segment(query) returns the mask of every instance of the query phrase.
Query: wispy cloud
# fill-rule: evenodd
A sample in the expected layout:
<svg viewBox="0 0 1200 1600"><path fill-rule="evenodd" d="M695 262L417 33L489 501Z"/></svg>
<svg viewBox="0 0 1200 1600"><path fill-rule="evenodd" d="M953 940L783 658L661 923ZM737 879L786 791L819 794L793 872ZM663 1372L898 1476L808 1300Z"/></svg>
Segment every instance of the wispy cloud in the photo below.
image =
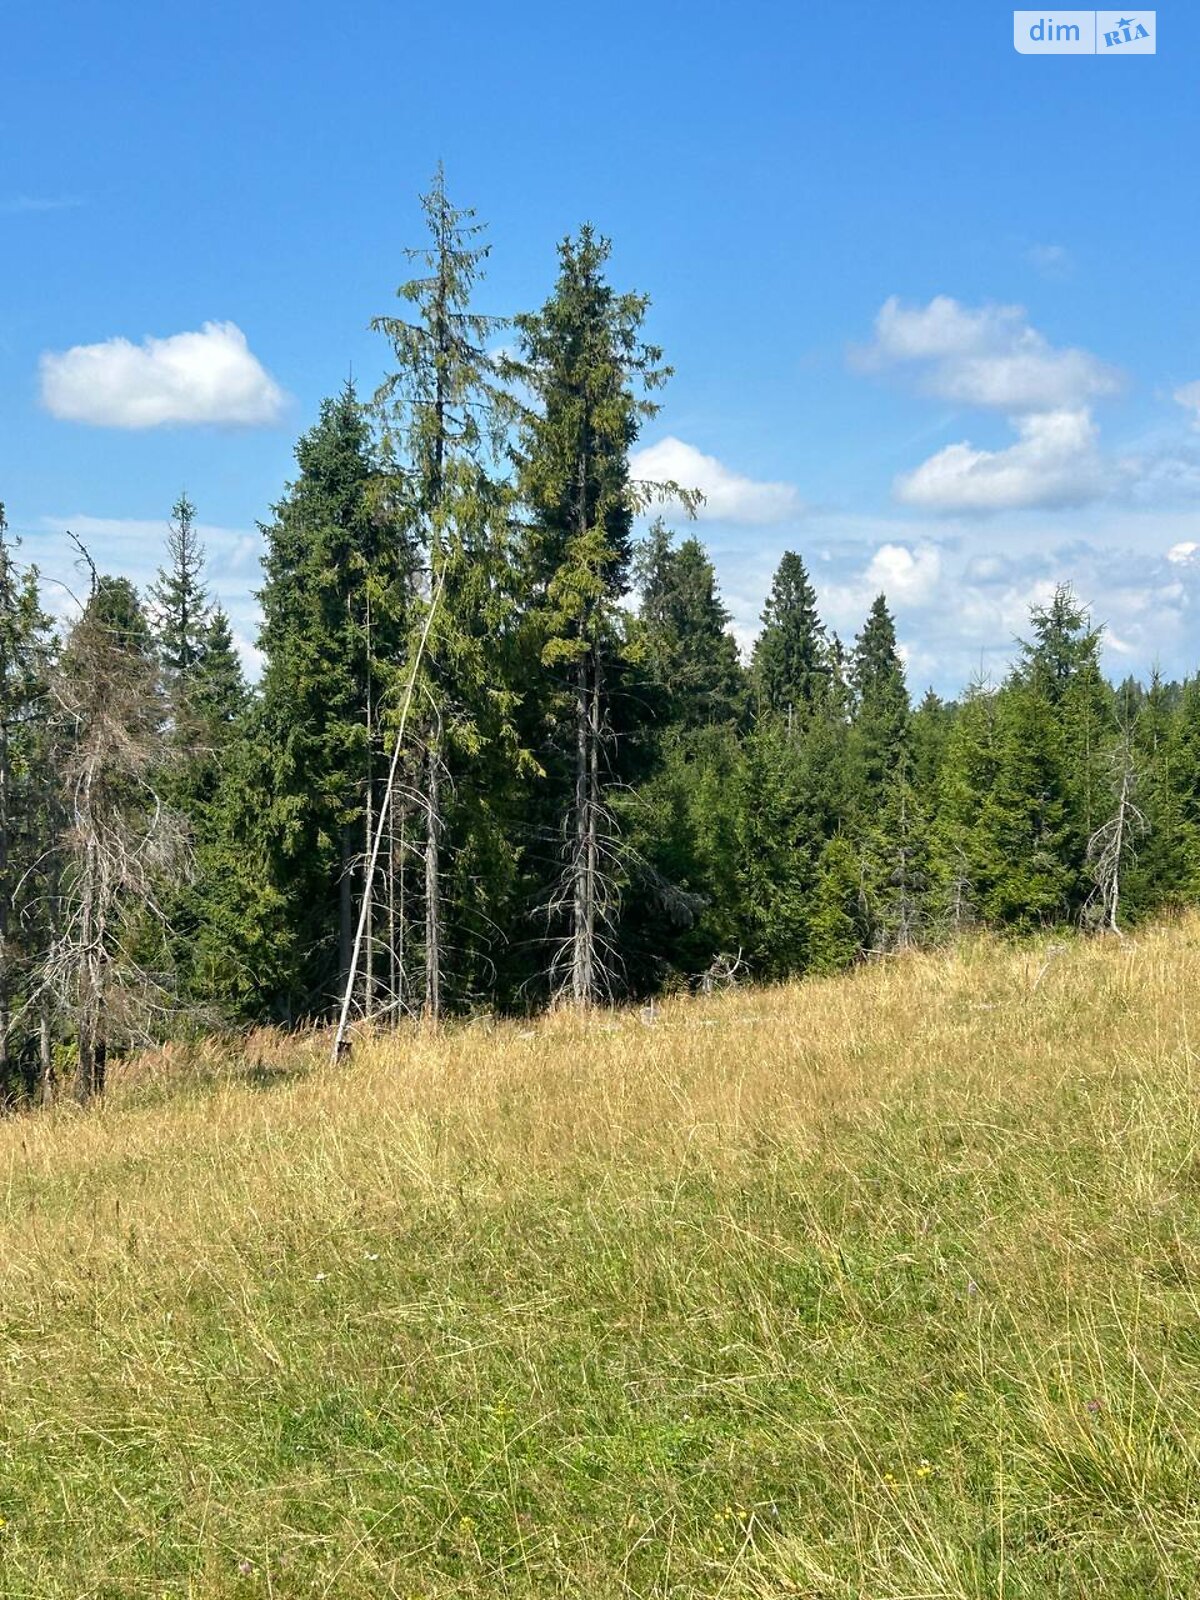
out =
<svg viewBox="0 0 1200 1600"><path fill-rule="evenodd" d="M74 196L41 196L19 195L0 199L0 214L12 215L45 213L79 209L87 203L81 198Z"/></svg>
<svg viewBox="0 0 1200 1600"><path fill-rule="evenodd" d="M1064 281L1072 276L1074 269L1074 260L1069 250L1061 244L1049 243L1035 243L1026 250L1026 258L1046 279L1053 281Z"/></svg>
<svg viewBox="0 0 1200 1600"><path fill-rule="evenodd" d="M1193 413L1193 425L1200 429L1200 380L1185 384L1174 391L1174 400L1181 406Z"/></svg>

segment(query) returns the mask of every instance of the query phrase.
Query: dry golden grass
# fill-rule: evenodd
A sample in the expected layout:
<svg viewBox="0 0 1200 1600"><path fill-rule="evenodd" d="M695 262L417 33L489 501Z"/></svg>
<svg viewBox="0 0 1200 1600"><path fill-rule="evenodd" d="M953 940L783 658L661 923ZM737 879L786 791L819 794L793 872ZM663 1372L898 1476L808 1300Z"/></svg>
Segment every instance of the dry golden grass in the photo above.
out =
<svg viewBox="0 0 1200 1600"><path fill-rule="evenodd" d="M67 1107L0 1125L0 1594L6 1596L728 1596L884 1597L1189 1596L1200 1592L1200 1247L1197 1072L1188 1019L1200 995L1200 920L1125 940L1010 949L988 942L874 966L842 979L661 1004L650 1023L637 1011L359 1039L350 1064L330 1070L323 1040L256 1036L235 1053L168 1051L118 1072L107 1106L83 1115Z"/></svg>

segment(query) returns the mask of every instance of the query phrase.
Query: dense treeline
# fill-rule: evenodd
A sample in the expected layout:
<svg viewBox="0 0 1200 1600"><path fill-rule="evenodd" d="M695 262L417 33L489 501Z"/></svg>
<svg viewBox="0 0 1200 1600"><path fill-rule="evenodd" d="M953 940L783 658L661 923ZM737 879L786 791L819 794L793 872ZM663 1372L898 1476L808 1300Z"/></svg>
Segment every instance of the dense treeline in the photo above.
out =
<svg viewBox="0 0 1200 1600"><path fill-rule="evenodd" d="M786 553L776 573L750 663L742 663L705 549L656 521L639 542L634 526L656 501L695 506L687 485L635 482L629 456L669 369L641 335L647 301L607 282L607 244L587 228L560 246L557 282L542 309L511 319L502 354L490 353L502 325L472 304L486 251L470 214L450 205L439 175L425 204L431 237L396 314L375 320L392 351L392 373L368 403L347 386L297 444L297 473L264 529L260 684L244 682L226 615L208 599L193 504L179 498L159 580L145 594L92 568L82 613L59 637L0 517L0 1083L9 1097L48 1093L66 1072L83 1100L102 1090L109 1051L181 1028L270 1019L289 1025L346 1012L379 1020L642 994L744 972L764 978L831 970L976 926L1022 931L1058 922L1113 929L1200 893L1200 682L1108 685L1099 669L1099 632L1066 587L1034 613L1016 663L1001 686L972 685L958 702L911 701L885 596L878 596L851 648L823 627L802 557Z"/></svg>

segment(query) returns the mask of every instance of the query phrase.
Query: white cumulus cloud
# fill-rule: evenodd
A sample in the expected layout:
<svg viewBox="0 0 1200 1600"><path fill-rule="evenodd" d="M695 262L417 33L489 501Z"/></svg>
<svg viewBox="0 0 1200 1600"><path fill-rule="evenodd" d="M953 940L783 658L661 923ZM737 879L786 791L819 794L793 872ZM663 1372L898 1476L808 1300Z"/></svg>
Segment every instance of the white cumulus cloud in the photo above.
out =
<svg viewBox="0 0 1200 1600"><path fill-rule="evenodd" d="M1111 478L1097 448L1097 428L1087 410L1035 413L1014 419L1019 441L1006 448L989 452L963 441L946 447L913 470L896 478L894 489L897 500L932 511L977 513L1030 508L1081 505L1105 492Z"/></svg>
<svg viewBox="0 0 1200 1600"><path fill-rule="evenodd" d="M848 551L826 565L828 577L823 577L818 567L814 580L819 592L822 617L846 639L857 633L874 599L882 592L893 609L897 609L907 617L939 615L955 608L941 549L921 539L911 544L891 540L876 547L861 566L862 551L853 557Z"/></svg>
<svg viewBox="0 0 1200 1600"><path fill-rule="evenodd" d="M684 489L699 489L705 498L697 513L699 519L761 525L777 523L800 514L805 507L796 488L789 483L756 480L729 470L721 461L672 436L634 452L629 463L632 478L653 482L673 481Z"/></svg>
<svg viewBox="0 0 1200 1600"><path fill-rule="evenodd" d="M943 514L981 514L1001 510L1061 507L1084 504L1110 491L1116 476L1100 455L1092 404L1119 391L1121 374L1085 349L1054 346L1030 323L1022 306L995 304L971 307L942 294L924 305L906 306L894 295L879 309L872 345L858 353L859 364L870 370L912 369L922 390L954 404L1005 413L1016 433L1016 441L1004 449L988 450L966 441L951 444L894 481L894 492L899 501Z"/></svg>
<svg viewBox="0 0 1200 1600"><path fill-rule="evenodd" d="M883 592L896 602L911 606L925 606L935 597L942 571L940 551L932 545L923 545L912 549L902 544L885 544L875 552L866 570L865 585L873 592Z"/></svg>
<svg viewBox="0 0 1200 1600"><path fill-rule="evenodd" d="M40 366L42 402L55 417L96 426L142 429L168 425L215 424L253 426L274 423L281 417L287 397L252 352L241 329L233 322L206 322L199 331L181 333L163 338L147 337L140 345L122 337L42 355Z"/></svg>
<svg viewBox="0 0 1200 1600"><path fill-rule="evenodd" d="M1120 386L1119 374L1092 354L1077 348L1055 348L1028 321L1022 306L989 304L973 310L948 296L937 296L924 307L905 307L895 295L887 300L876 317L875 340L865 353L866 364L877 367L921 363L923 387L942 398L958 403L1018 413L1046 410L1076 409L1096 399L1115 393Z"/></svg>

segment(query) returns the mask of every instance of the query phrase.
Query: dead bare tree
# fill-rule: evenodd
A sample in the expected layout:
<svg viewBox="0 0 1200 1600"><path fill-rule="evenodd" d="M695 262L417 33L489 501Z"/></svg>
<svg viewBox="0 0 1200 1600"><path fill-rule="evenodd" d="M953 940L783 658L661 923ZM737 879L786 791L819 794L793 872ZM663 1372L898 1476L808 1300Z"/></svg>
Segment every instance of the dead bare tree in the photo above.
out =
<svg viewBox="0 0 1200 1600"><path fill-rule="evenodd" d="M741 976L747 969L740 947L735 956L722 951L716 955L710 965L700 977L698 987L703 994L708 995L735 987L740 980Z"/></svg>
<svg viewBox="0 0 1200 1600"><path fill-rule="evenodd" d="M173 1005L169 974L147 958L167 926L160 899L164 887L185 882L192 866L186 826L162 801L155 783L164 759L165 700L145 621L132 588L125 580L98 578L93 567L91 597L69 635L52 687L60 752L58 765L65 821L57 847L59 858L58 924L42 969L42 986L75 1033L78 1055L74 1095L83 1104L104 1091L109 1043L147 1038Z"/></svg>
<svg viewBox="0 0 1200 1600"><path fill-rule="evenodd" d="M1114 933L1120 933L1119 916L1123 880L1127 871L1136 862L1136 843L1150 831L1147 819L1134 801L1138 779L1131 733L1126 726L1112 758L1112 780L1114 808L1109 818L1090 835L1087 848L1087 858L1095 886L1084 904L1084 918Z"/></svg>

